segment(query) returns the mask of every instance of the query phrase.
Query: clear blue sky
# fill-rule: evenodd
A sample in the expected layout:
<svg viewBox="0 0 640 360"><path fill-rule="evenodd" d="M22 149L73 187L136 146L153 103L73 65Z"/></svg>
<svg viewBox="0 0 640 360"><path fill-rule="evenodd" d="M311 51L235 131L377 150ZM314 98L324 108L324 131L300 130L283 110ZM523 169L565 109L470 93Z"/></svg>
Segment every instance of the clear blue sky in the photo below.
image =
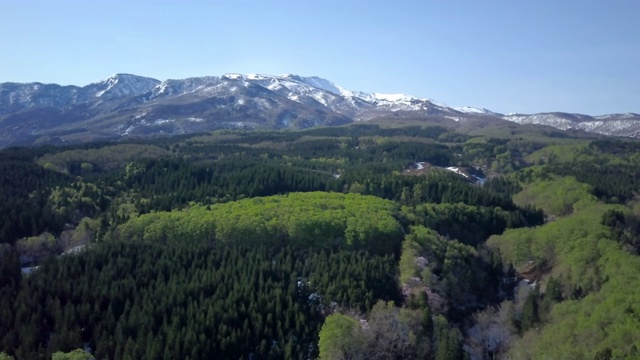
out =
<svg viewBox="0 0 640 360"><path fill-rule="evenodd" d="M252 1L64 0L5 0L0 5L0 81L30 82L34 81L84 85L118 73L131 73L161 79L223 74L229 72L276 74L291 73L306 76L316 75L353 90L394 93L401 92L437 100L453 106L471 105L505 113L556 111L579 112L595 115L618 112L640 112L640 31L638 24L640 0L504 0L365 1L345 0Z"/></svg>

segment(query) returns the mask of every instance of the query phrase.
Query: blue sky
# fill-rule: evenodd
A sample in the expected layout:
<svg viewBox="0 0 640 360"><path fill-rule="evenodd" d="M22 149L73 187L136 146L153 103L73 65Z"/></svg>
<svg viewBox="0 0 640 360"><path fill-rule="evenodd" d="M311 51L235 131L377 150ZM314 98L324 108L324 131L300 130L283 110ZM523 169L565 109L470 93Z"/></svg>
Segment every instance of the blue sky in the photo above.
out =
<svg viewBox="0 0 640 360"><path fill-rule="evenodd" d="M401 92L433 99L454 106L470 105L504 113L515 112L526 113L550 111L578 112L594 115L607 113L640 112L640 32L637 28L640 1L542 0L362 1L348 0L248 1L74 0L20 1L6 0L0 7L0 81L29 82L33 81L83 85L103 79L115 73L131 73L161 79L223 74L230 72L276 74L291 73L306 76L316 75L353 90L393 93Z"/></svg>

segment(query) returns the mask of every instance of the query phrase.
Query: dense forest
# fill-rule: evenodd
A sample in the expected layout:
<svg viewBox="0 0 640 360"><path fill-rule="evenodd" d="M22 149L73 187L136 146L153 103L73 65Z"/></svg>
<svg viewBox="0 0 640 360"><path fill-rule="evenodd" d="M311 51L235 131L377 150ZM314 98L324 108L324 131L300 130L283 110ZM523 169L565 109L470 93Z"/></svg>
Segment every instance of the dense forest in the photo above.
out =
<svg viewBox="0 0 640 360"><path fill-rule="evenodd" d="M424 124L388 127L370 123L349 126L292 131L228 131L159 138L0 150L0 359L540 359L630 359L640 357L640 142L617 138L581 139L548 136L534 131L516 136L459 132Z"/></svg>

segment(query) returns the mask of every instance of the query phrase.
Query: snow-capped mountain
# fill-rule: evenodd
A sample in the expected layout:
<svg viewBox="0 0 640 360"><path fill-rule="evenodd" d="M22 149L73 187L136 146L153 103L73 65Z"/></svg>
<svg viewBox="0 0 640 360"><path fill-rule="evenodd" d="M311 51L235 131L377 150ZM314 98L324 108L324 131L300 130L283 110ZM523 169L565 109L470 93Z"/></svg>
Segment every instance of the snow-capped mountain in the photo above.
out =
<svg viewBox="0 0 640 360"><path fill-rule="evenodd" d="M454 107L455 110L461 112L469 114L487 114L500 115L484 108L479 108L467 106L462 106L464 107Z"/></svg>
<svg viewBox="0 0 640 360"><path fill-rule="evenodd" d="M611 114L593 117L588 115L578 114L573 114L558 112L552 113L544 113L528 115L518 114L510 114L503 117L506 120L512 121L521 124L536 124L552 126L562 130L577 129L600 134L608 135L621 136L640 137L640 115L635 113L617 114Z"/></svg>
<svg viewBox="0 0 640 360"><path fill-rule="evenodd" d="M117 74L104 80L82 87L70 85L66 86L55 84L29 83L25 84L15 83L0 83L0 115L7 114L32 108L45 107L52 107L57 108L120 99L146 92L155 87L160 82L154 79L126 74Z"/></svg>
<svg viewBox="0 0 640 360"><path fill-rule="evenodd" d="M97 98L106 99L116 99L139 94L146 92L158 85L160 82L155 79L126 74L117 74L105 80L91 84L83 88L87 92L89 96L93 95Z"/></svg>
<svg viewBox="0 0 640 360"><path fill-rule="evenodd" d="M0 147L12 144L72 140L76 141L132 135L177 134L233 127L252 128L301 128L340 125L356 121L364 121L393 114L415 114L439 121L460 124L470 120L495 121L507 120L523 124L541 124L563 129L578 129L603 134L640 137L640 114L614 114L595 117L580 114L546 113L529 115L517 114L502 115L483 108L467 107L451 107L432 100L404 94L371 93L349 90L323 78L287 74L281 75L245 74L229 73L224 75L160 81L155 79L127 74L117 74L104 80L81 87L36 83L23 84L13 83L0 83Z"/></svg>

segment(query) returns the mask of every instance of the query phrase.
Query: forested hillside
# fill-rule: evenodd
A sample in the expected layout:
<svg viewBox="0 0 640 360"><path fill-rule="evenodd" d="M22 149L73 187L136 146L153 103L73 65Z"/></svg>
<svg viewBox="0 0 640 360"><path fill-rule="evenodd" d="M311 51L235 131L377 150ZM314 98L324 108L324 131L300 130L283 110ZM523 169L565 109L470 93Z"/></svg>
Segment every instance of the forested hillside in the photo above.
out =
<svg viewBox="0 0 640 360"><path fill-rule="evenodd" d="M575 139L521 131L515 138L507 134L476 135L424 124L389 127L361 124L299 131L226 131L122 142L3 149L0 156L0 359L94 358L99 359L612 359L637 358L640 352L640 257L639 142L619 139Z"/></svg>

